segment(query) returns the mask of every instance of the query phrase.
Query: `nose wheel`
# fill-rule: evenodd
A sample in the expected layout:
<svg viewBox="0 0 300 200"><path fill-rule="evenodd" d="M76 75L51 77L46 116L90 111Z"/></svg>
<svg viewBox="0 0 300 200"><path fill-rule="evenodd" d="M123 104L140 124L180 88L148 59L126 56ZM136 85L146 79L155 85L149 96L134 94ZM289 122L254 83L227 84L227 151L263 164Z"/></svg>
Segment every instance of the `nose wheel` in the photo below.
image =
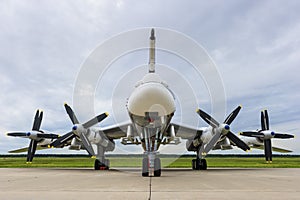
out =
<svg viewBox="0 0 300 200"><path fill-rule="evenodd" d="M156 177L160 177L161 175L161 162L160 158L156 158L152 161L148 158L150 157L145 157L147 158L143 158L142 167L142 176L145 177L152 176ZM150 162L153 162L154 160L154 165Z"/></svg>

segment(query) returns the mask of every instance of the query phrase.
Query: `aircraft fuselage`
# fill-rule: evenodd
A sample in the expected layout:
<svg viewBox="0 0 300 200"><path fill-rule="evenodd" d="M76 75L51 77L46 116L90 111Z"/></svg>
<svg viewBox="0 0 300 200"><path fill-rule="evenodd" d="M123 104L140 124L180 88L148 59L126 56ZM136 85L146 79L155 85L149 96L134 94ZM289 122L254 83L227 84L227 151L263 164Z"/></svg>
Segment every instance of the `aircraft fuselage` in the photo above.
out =
<svg viewBox="0 0 300 200"><path fill-rule="evenodd" d="M156 151L159 146L163 136L165 133L174 114L175 110L175 99L172 93L168 87L160 78L158 74L153 73L149 73L137 84L134 90L128 100L127 107L129 115L133 123L135 131L141 139L143 145L144 151ZM150 145L152 149L147 149L146 141L156 143L157 144Z"/></svg>

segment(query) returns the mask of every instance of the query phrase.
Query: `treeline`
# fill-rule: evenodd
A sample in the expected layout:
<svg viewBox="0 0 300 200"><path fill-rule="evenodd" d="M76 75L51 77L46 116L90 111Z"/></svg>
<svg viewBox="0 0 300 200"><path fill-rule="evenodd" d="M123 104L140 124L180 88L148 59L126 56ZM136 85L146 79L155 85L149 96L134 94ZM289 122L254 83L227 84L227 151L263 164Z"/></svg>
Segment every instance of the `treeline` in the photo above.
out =
<svg viewBox="0 0 300 200"><path fill-rule="evenodd" d="M205 157L209 157L254 157L264 157L264 154L210 154ZM84 158L84 157L88 158L91 156L84 154L36 154L35 157L79 157ZM195 156L196 155L186 154L182 155L170 154L159 154L159 157L164 158L172 158L176 157L187 158L194 158ZM137 157L137 158L145 156L142 154L107 154L106 157ZM0 155L0 157L25 157L28 155L24 154L10 154L12 155L6 154L2 154L4 155ZM300 159L300 155L280 154L273 154L273 157L299 157Z"/></svg>

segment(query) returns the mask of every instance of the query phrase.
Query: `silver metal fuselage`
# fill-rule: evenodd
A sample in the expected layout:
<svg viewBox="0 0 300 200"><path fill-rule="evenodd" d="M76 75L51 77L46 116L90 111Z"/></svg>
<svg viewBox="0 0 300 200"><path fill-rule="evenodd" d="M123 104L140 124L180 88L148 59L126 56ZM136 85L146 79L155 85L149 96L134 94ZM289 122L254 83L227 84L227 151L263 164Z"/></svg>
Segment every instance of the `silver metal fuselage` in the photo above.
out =
<svg viewBox="0 0 300 200"><path fill-rule="evenodd" d="M135 131L137 135L141 138L142 145L145 151L157 151L164 135L166 134L166 131L174 114L175 110L175 99L172 93L169 89L167 85L161 80L158 74L152 73L148 73L136 86L134 90L128 100L127 107L129 115L134 126Z"/></svg>

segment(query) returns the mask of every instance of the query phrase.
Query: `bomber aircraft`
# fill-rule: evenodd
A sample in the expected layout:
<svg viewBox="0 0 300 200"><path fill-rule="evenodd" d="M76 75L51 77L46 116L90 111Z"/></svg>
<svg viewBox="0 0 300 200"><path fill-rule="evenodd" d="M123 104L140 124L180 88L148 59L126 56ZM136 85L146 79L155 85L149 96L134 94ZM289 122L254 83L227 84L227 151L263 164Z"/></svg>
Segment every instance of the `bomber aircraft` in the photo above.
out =
<svg viewBox="0 0 300 200"><path fill-rule="evenodd" d="M66 103L65 108L73 124L72 130L58 138L57 134L51 135L35 133L35 137L30 137L29 133L8 133L9 136L18 136L30 138L34 145L30 144L28 152L29 157L27 160L32 161L36 146L43 148L50 147L61 148L67 146L73 150L85 149L90 155L96 157L94 167L95 170L105 170L109 169L109 160L105 158L105 152L113 151L115 147L114 140L120 139L122 144L126 145L133 144L141 145L144 151L144 157L142 163L142 176L161 176L161 162L158 153L161 145L179 144L182 139L187 139L186 147L188 151L193 151L197 153L196 159L192 160L192 168L195 170L206 170L207 168L205 157L210 150L220 149L224 150L231 149L236 146L245 151L250 150L249 146L237 136L230 131L230 126L242 107L238 106L221 124L207 113L199 109L196 110L197 114L210 126L201 128L196 128L182 125L172 122L172 118L176 110L174 94L166 83L160 77L155 71L155 35L154 30L152 28L150 38L148 73L137 84L128 99L126 107L130 118L130 122L125 124L102 128L93 126L107 117L108 113L101 114L84 123L79 122L72 108ZM39 126L34 125L33 131L39 131ZM45 142L45 138L51 138L51 140ZM97 145L96 152L92 145Z"/></svg>

